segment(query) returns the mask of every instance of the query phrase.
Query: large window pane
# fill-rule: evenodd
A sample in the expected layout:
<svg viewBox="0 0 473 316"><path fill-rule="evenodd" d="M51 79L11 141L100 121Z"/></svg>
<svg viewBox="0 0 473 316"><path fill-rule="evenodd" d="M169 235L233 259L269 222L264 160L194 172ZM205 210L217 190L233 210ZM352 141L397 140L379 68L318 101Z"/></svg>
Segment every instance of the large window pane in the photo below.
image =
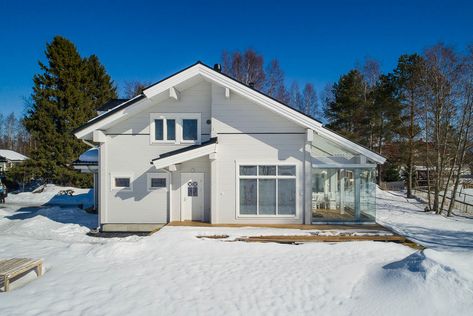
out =
<svg viewBox="0 0 473 316"><path fill-rule="evenodd" d="M276 215L276 179L259 179L259 215Z"/></svg>
<svg viewBox="0 0 473 316"><path fill-rule="evenodd" d="M257 174L257 166L240 166L240 175L249 176L256 176Z"/></svg>
<svg viewBox="0 0 473 316"><path fill-rule="evenodd" d="M240 179L240 214L246 214L257 215L257 179Z"/></svg>
<svg viewBox="0 0 473 316"><path fill-rule="evenodd" d="M166 123L167 125L167 140L175 140L175 128L176 124L175 119L168 119Z"/></svg>
<svg viewBox="0 0 473 316"><path fill-rule="evenodd" d="M278 166L278 175L287 176L294 176L296 175L295 166Z"/></svg>
<svg viewBox="0 0 473 316"><path fill-rule="evenodd" d="M278 179L278 214L283 215L295 215L296 209L296 184L295 179Z"/></svg>
<svg viewBox="0 0 473 316"><path fill-rule="evenodd" d="M198 134L197 127L197 119L183 119L183 140L197 140L198 138L197 132Z"/></svg>
<svg viewBox="0 0 473 316"><path fill-rule="evenodd" d="M161 119L156 119L155 122L155 140L162 140L164 139L163 126L163 120Z"/></svg>
<svg viewBox="0 0 473 316"><path fill-rule="evenodd" d="M259 166L259 175L265 176L266 175L276 175L276 166L267 166L261 165L263 166Z"/></svg>

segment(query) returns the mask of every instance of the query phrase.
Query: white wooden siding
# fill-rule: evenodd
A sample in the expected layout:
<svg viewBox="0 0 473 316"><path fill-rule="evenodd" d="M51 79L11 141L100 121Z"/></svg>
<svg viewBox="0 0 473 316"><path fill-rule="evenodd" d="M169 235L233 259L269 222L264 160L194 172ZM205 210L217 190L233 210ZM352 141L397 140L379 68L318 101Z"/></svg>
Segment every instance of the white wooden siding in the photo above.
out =
<svg viewBox="0 0 473 316"><path fill-rule="evenodd" d="M212 99L213 131L219 133L266 133L270 132L277 133L289 133L296 132L305 133L305 129L301 126L261 106L256 104L241 96L231 92L229 98L225 98L225 88L214 84L212 86Z"/></svg>
<svg viewBox="0 0 473 316"><path fill-rule="evenodd" d="M198 83L180 93L180 98L178 101L171 99L159 102L143 111L113 126L105 132L108 134L121 134L125 133L132 134L142 133L147 134L149 133L149 127L150 113L202 113L201 120L202 133L206 134L210 134L210 124L207 124L207 120L210 120L211 89L210 84L202 80Z"/></svg>
<svg viewBox="0 0 473 316"><path fill-rule="evenodd" d="M219 212L218 217L218 222L223 223L303 223L303 190L300 189L304 187L303 175L304 147L305 135L295 134L279 134L275 135L271 134L261 134L253 135L238 134L234 135L219 135L218 156L217 162L218 168L218 199L217 203ZM237 178L236 162L254 164L263 163L267 164L288 163L296 165L297 171L297 193L296 218L275 218L262 217L242 218L237 216L237 203L239 203L239 197L236 193L239 182Z"/></svg>

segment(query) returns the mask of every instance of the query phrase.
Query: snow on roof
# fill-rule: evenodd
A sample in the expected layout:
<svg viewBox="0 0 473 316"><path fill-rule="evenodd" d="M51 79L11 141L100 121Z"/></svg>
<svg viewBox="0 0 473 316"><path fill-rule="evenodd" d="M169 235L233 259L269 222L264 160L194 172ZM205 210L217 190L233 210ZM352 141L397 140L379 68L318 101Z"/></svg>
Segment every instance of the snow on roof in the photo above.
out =
<svg viewBox="0 0 473 316"><path fill-rule="evenodd" d="M22 161L28 159L30 159L29 158L17 152L10 150L4 149L0 149L0 157L3 157L11 161Z"/></svg>
<svg viewBox="0 0 473 316"><path fill-rule="evenodd" d="M98 149L96 148L91 148L86 151L79 156L79 161L84 162L98 162Z"/></svg>

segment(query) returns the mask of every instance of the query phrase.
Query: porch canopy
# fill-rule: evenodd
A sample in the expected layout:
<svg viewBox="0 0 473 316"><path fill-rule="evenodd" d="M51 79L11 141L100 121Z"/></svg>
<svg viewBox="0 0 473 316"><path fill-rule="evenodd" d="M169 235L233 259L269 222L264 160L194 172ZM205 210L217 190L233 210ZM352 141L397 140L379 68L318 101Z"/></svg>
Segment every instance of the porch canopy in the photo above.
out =
<svg viewBox="0 0 473 316"><path fill-rule="evenodd" d="M97 173L98 169L98 148L90 148L79 156L79 159L73 162L73 165L74 169L78 170L83 173Z"/></svg>
<svg viewBox="0 0 473 316"><path fill-rule="evenodd" d="M369 222L374 222L376 210L376 171L377 163L369 158L347 147L341 146L318 134L314 134L311 153L312 171L312 223Z"/></svg>
<svg viewBox="0 0 473 316"><path fill-rule="evenodd" d="M93 174L93 182L94 204L94 209L97 210L98 208L98 164L99 152L98 148L90 148L79 156L79 159L73 162L73 168L83 173L89 173Z"/></svg>
<svg viewBox="0 0 473 316"><path fill-rule="evenodd" d="M177 164L185 162L190 160L208 155L215 154L217 151L217 137L209 139L210 140L197 145L190 146L180 149L162 154L150 162L155 166L156 169L161 169L170 167Z"/></svg>

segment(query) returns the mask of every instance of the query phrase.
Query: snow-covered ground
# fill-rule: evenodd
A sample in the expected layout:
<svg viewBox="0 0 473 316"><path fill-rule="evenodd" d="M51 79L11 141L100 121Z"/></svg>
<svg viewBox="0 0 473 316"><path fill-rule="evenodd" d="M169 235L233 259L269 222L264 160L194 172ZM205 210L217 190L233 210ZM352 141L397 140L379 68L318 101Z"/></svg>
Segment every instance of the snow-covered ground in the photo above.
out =
<svg viewBox="0 0 473 316"><path fill-rule="evenodd" d="M13 192L7 195L6 202L10 204L32 205L37 206L45 204L76 205L82 204L86 207L93 205L93 189L84 189L69 187L63 187L52 184L47 184L32 192L23 192L15 194ZM73 190L73 196L65 195L60 195L59 192L68 190Z"/></svg>
<svg viewBox="0 0 473 316"><path fill-rule="evenodd" d="M373 242L320 243L293 245L235 242L195 238L199 235L229 234L230 239L243 236L275 234L301 234L296 230L240 228L166 227L152 236L103 239L85 236L89 227L96 227L96 217L75 208L42 208L37 212L33 209L10 205L0 210L0 257L24 257L43 258L45 266L45 275L36 280L33 273L12 284L12 292L0 293L0 315L13 315L63 314L72 315L197 315L259 315L313 314L320 315L470 315L473 308L473 220L455 217L450 219L422 212L423 207L394 194L381 191L378 197L378 220L430 248L420 252L399 244Z"/></svg>

